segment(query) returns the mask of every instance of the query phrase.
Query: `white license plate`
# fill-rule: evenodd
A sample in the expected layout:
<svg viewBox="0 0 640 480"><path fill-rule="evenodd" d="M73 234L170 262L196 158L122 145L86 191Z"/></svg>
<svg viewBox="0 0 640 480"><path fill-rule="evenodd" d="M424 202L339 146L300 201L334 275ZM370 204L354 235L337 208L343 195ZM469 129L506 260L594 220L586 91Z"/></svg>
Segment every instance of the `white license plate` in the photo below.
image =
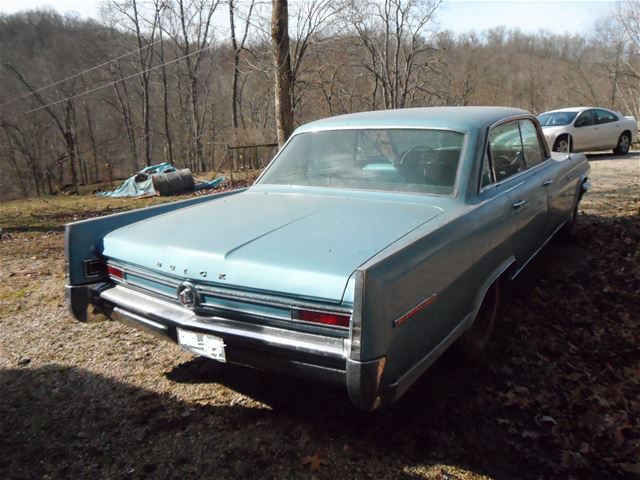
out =
<svg viewBox="0 0 640 480"><path fill-rule="evenodd" d="M212 335L194 332L183 330L178 328L177 331L178 342L180 346L191 352L222 362L226 362L225 349L225 345L223 339Z"/></svg>

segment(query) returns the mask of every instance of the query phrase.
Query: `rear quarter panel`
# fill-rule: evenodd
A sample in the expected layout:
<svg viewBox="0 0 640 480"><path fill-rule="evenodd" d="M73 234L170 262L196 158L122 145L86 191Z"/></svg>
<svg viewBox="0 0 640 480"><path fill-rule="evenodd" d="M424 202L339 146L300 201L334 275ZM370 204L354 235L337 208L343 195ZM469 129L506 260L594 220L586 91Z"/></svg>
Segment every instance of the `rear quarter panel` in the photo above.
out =
<svg viewBox="0 0 640 480"><path fill-rule="evenodd" d="M635 118L631 118L625 117L623 123L623 125L624 129L629 130L631 133L632 139L632 143L636 143L638 140L638 123L636 119Z"/></svg>
<svg viewBox="0 0 640 480"><path fill-rule="evenodd" d="M85 275L84 261L98 258L102 251L102 240L108 233L124 226L179 209L218 199L222 197L241 192L243 189L203 196L180 201L119 213L98 218L71 223L65 226L65 257L68 285L82 285L96 282L102 279Z"/></svg>
<svg viewBox="0 0 640 480"><path fill-rule="evenodd" d="M511 215L508 195L498 195L491 198L479 198L476 205L464 205L448 216L442 215L425 226L429 231L418 232L374 258L362 268L364 272L364 293L362 309L361 358L367 360L387 355L387 365L382 381L386 384L392 384L468 321L478 301L478 293L492 272L512 256L511 238L515 230L514 222L506 221L505 215ZM433 294L437 295L435 303L417 313L400 326L394 326L394 321Z"/></svg>

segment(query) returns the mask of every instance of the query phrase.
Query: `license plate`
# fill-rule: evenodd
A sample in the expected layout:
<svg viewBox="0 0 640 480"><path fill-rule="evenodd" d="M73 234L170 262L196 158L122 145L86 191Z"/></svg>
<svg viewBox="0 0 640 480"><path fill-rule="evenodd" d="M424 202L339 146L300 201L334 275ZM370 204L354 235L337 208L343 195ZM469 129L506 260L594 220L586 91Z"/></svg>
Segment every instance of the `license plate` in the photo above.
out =
<svg viewBox="0 0 640 480"><path fill-rule="evenodd" d="M189 351L221 362L226 362L225 349L225 345L223 339L212 335L178 329L177 331L178 342L180 346Z"/></svg>

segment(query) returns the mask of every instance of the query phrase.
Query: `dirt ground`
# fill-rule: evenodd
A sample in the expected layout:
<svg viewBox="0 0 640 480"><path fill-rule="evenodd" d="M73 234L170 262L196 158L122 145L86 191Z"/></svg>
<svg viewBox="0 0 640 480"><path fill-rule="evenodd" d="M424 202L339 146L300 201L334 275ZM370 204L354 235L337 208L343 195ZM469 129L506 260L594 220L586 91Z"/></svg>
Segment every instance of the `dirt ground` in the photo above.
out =
<svg viewBox="0 0 640 480"><path fill-rule="evenodd" d="M183 352L179 348L113 322L85 326L71 320L63 306L63 235L59 227L71 218L59 208L37 204L15 202L0 206L0 222L5 234L0 243L0 479L112 478L117 479L164 478L332 478L407 479L532 478L640 478L640 153L621 158L591 155L593 189L581 204L577 243L551 242L504 294L498 326L490 347L479 363L462 366L446 355L396 404L372 416L352 410L344 391L304 381L208 361ZM78 214L81 218L105 212L105 205L88 205Z"/></svg>

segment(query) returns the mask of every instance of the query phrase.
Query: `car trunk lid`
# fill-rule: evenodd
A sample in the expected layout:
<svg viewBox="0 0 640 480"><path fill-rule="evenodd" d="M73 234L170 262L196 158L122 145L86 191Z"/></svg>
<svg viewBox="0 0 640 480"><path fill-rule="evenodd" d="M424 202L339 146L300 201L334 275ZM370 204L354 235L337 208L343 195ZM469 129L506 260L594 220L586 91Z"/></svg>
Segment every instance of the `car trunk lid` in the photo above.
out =
<svg viewBox="0 0 640 480"><path fill-rule="evenodd" d="M116 230L103 237L103 253L106 257L188 280L229 288L277 293L283 295L339 303L352 273L368 259L415 228L438 215L442 209L421 202L391 201L374 198L304 194L290 194L249 191L161 215Z"/></svg>

